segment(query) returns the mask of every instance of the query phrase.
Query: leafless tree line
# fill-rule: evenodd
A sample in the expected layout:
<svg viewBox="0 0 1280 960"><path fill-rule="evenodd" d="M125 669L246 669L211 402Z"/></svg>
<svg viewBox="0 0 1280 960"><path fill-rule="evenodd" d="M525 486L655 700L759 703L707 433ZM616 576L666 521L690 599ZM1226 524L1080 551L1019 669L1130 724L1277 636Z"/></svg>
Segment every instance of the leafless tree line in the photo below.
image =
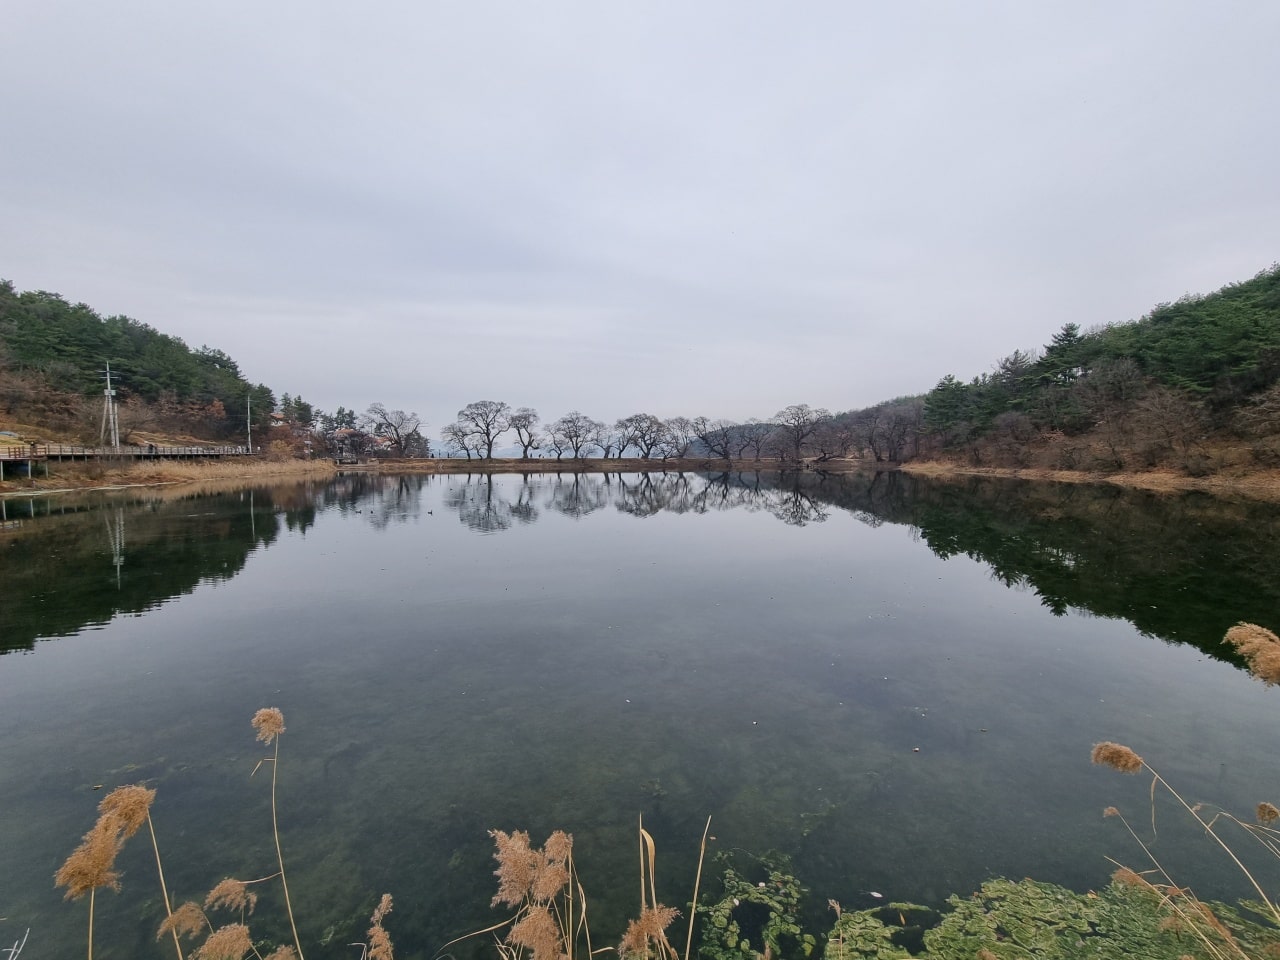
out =
<svg viewBox="0 0 1280 960"><path fill-rule="evenodd" d="M788 405L768 420L750 420L740 423L722 419L675 417L663 419L647 413L636 413L609 424L576 410L543 425L537 411L527 406L514 409L502 401L476 401L459 410L457 420L441 429L446 454L491 460L497 440L512 431L524 457L547 456L559 460L599 456L606 459L634 456L644 460L696 457L723 460L765 459L798 460L809 458L824 461L860 456L882 462L903 460L920 452L924 399L915 397L888 401L866 409L838 414L803 404Z"/></svg>

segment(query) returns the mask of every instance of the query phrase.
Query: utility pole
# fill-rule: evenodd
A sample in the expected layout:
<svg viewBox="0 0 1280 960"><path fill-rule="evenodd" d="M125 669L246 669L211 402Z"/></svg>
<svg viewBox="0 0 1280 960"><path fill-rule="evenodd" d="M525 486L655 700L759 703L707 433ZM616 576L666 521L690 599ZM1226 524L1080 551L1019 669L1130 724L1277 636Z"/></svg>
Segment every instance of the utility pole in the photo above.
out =
<svg viewBox="0 0 1280 960"><path fill-rule="evenodd" d="M105 369L104 410L102 427L100 431L100 444L104 442L108 428L110 429L111 445L113 452L119 453L120 446L118 418L115 400L116 392L112 386L110 366L108 361Z"/></svg>

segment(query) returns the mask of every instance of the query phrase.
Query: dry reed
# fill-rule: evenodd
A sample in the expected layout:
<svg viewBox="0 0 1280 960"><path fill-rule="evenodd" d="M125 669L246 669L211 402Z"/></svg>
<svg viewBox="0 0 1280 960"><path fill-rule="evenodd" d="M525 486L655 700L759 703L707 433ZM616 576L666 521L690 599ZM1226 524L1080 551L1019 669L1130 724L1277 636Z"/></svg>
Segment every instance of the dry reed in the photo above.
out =
<svg viewBox="0 0 1280 960"><path fill-rule="evenodd" d="M277 780L280 736L285 730L283 714L277 707L259 709L251 720L251 724L257 732L257 740L274 746L274 755L259 762L270 762L272 771L271 802L273 835L277 853L280 878L284 896L286 911L290 924L299 960L303 960L304 956L297 930L286 877L278 824L277 801Z"/></svg>
<svg viewBox="0 0 1280 960"><path fill-rule="evenodd" d="M87 892L90 896L88 928L88 955L91 960L93 951L93 926L96 889L103 887L119 890L119 875L114 869L114 862L126 839L133 837L145 822L149 827L166 913L172 913L154 829L150 817L150 808L155 798L155 791L140 784L119 787L107 794L99 804L99 819L55 875L55 885L67 888L66 899L78 899ZM173 941L179 960L184 960L176 936Z"/></svg>
<svg viewBox="0 0 1280 960"><path fill-rule="evenodd" d="M382 922L385 917L392 909L392 896L384 892L371 917L371 925L368 931L369 939L362 954L362 960L393 960L392 942Z"/></svg>
<svg viewBox="0 0 1280 960"><path fill-rule="evenodd" d="M179 960L184 960L180 938L195 939L207 932L206 941L194 950L189 960L241 960L249 953L259 960L302 960L302 953L286 880L278 825L277 782L280 737L285 730L283 714L277 707L259 709L250 720L259 741L274 747L273 755L260 760L253 773L264 763L272 764L272 827L280 871L253 880L223 879L206 895L203 907L195 901L184 902L177 910L172 909L150 811L157 792L140 784L119 787L107 794L99 804L99 818L54 876L57 886L66 888L66 899L78 899L89 893L88 956L92 960L95 891L103 886L119 890L119 876L114 863L125 841L148 824L167 918L158 927L157 940L171 935ZM244 918L254 910L258 897L249 886L280 878L295 944L280 946L264 959L253 944ZM364 960L393 960L391 940L382 923L391 908L391 896L385 893L372 915ZM540 867L533 881L545 887L550 881L549 868L564 867L572 842L565 834L555 834L547 847L556 855ZM240 912L239 921L215 928L205 910L224 909Z"/></svg>
<svg viewBox="0 0 1280 960"><path fill-rule="evenodd" d="M226 925L214 931L200 948L192 954L192 960L241 960L249 952L255 952L246 925L237 923Z"/></svg>
<svg viewBox="0 0 1280 960"><path fill-rule="evenodd" d="M226 878L214 887L206 897L204 904L205 909L223 908L241 911L242 915L247 913L251 914L256 906L257 895L249 889L245 882L232 878Z"/></svg>
<svg viewBox="0 0 1280 960"><path fill-rule="evenodd" d="M517 914L509 921L511 928L502 943L505 955L514 960L528 951L534 960L558 960L562 956L573 960L579 936L585 937L587 956L591 953L589 934L586 925L586 900L580 884L576 884L572 860L572 836L562 831L553 832L541 849L531 846L528 832L491 830L489 835L494 839L499 889L491 902L492 906L504 905L517 908Z"/></svg>
<svg viewBox="0 0 1280 960"><path fill-rule="evenodd" d="M1249 883L1274 922L1280 925L1280 908L1219 832L1218 823L1223 820L1236 824L1274 856L1280 859L1280 832L1267 826L1280 818L1280 809L1269 803L1260 803L1256 809L1257 824L1247 823L1222 811L1208 815L1204 804L1190 804L1155 770L1127 746L1105 741L1094 746L1091 756L1094 763L1106 765L1125 773L1134 773L1145 768L1151 775L1151 817L1153 833L1155 828L1155 797L1157 788L1163 788L1223 851ZM1114 881L1128 886L1148 888L1159 895L1161 907L1171 911L1164 928L1195 935L1209 955L1220 960L1248 960L1248 955L1231 933L1204 903L1189 889L1176 884L1148 845L1115 807L1107 807L1103 816L1118 818L1150 862L1155 881L1122 865L1113 876ZM1250 638L1259 635L1249 630Z"/></svg>
<svg viewBox="0 0 1280 960"><path fill-rule="evenodd" d="M656 844L640 819L639 826L639 856L640 908L638 916L630 921L618 948L619 956L663 960L680 960L680 953L669 941L665 931L675 919L680 916L680 911L659 902L656 890ZM700 883L711 821L709 816L703 831L697 870L695 875L684 958L690 960Z"/></svg>
<svg viewBox="0 0 1280 960"><path fill-rule="evenodd" d="M1280 637L1270 630L1252 623L1240 622L1228 630L1222 642L1233 645L1245 658L1252 675L1261 680L1268 686L1280 683Z"/></svg>
<svg viewBox="0 0 1280 960"><path fill-rule="evenodd" d="M1091 759L1094 764L1108 766L1125 773L1135 773L1142 769L1144 764L1142 758L1128 747L1107 741L1095 744L1091 753Z"/></svg>
<svg viewBox="0 0 1280 960"><path fill-rule="evenodd" d="M196 902L188 901L180 905L178 909L170 913L158 929L156 939L162 939L166 933L179 937L193 938L207 928L211 933L213 929L205 913Z"/></svg>

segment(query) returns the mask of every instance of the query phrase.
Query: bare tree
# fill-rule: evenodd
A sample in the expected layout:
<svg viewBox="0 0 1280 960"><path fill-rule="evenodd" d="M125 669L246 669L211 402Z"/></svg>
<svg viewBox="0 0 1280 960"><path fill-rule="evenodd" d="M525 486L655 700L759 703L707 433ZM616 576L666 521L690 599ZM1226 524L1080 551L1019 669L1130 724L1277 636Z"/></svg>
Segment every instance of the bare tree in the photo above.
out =
<svg viewBox="0 0 1280 960"><path fill-rule="evenodd" d="M522 448L522 459L528 459L531 451L539 448L539 441L537 427L539 416L535 409L527 407L521 407L509 416L509 426L515 430L519 442Z"/></svg>
<svg viewBox="0 0 1280 960"><path fill-rule="evenodd" d="M1155 445L1159 455L1171 452L1179 454L1185 461L1194 448L1204 440L1209 423L1202 407L1182 394L1167 387L1157 385L1149 389L1147 393L1136 405L1136 416L1140 433Z"/></svg>
<svg viewBox="0 0 1280 960"><path fill-rule="evenodd" d="M785 439L787 447L791 450L796 460L800 460L805 442L810 437L820 424L831 417L830 413L823 408L812 409L806 404L796 404L783 409L774 415L773 420Z"/></svg>
<svg viewBox="0 0 1280 960"><path fill-rule="evenodd" d="M697 437L694 422L684 416L677 416L667 419L663 424L663 435L660 444L663 459L667 459L667 455L680 459L687 457L694 441Z"/></svg>
<svg viewBox="0 0 1280 960"><path fill-rule="evenodd" d="M857 442L863 450L869 452L874 460L878 462L885 460L887 456L882 420L884 411L882 403L877 405L853 412L849 416Z"/></svg>
<svg viewBox="0 0 1280 960"><path fill-rule="evenodd" d="M573 459L580 459L584 449L595 444L595 439L599 432L604 428L603 424L577 411L572 411L553 423L549 429L553 444L563 450L569 450Z"/></svg>
<svg viewBox="0 0 1280 960"><path fill-rule="evenodd" d="M616 453L619 458L624 456L626 450L634 444L634 431L636 416L620 419L615 422L612 435L612 442L616 449ZM603 453L606 458L610 455L607 450Z"/></svg>
<svg viewBox="0 0 1280 960"><path fill-rule="evenodd" d="M469 432L481 437L484 459L492 459L494 442L498 436L510 429L510 407L506 402L483 400L470 403L458 412L458 422L469 428Z"/></svg>
<svg viewBox="0 0 1280 960"><path fill-rule="evenodd" d="M390 440L397 456L404 457L410 448L420 444L423 440L420 430L422 422L416 413L388 409L381 403L372 403L361 419L361 426L375 436L384 437Z"/></svg>
<svg viewBox="0 0 1280 960"><path fill-rule="evenodd" d="M726 460L731 459L731 451L734 441L734 426L731 422L722 419L711 421L704 417L698 417L693 422L693 427L697 438L712 456Z"/></svg>
<svg viewBox="0 0 1280 960"><path fill-rule="evenodd" d="M912 396L889 401L887 405L886 418L886 429L888 436L888 456L891 461L899 462L912 456L918 455L920 439L923 427L924 398L920 396Z"/></svg>
<svg viewBox="0 0 1280 960"><path fill-rule="evenodd" d="M602 458L609 459L615 440L613 433L605 422L592 420L591 436L587 439L589 444L599 448Z"/></svg>
<svg viewBox="0 0 1280 960"><path fill-rule="evenodd" d="M568 449L567 441L562 433L557 431L557 422L546 426L543 434L543 438L547 448L554 453L557 461L561 460L565 451Z"/></svg>
<svg viewBox="0 0 1280 960"><path fill-rule="evenodd" d="M473 452L479 455L480 451L480 438L472 432L469 426L455 421L441 429L441 435L446 444L448 449L464 453L468 460L472 458Z"/></svg>
<svg viewBox="0 0 1280 960"><path fill-rule="evenodd" d="M913 452L918 452L919 440L923 418L924 400L919 397L905 397L879 403L874 406L843 415L840 419L847 418L853 429L857 444L877 461L901 461L907 454L909 444Z"/></svg>
<svg viewBox="0 0 1280 960"><path fill-rule="evenodd" d="M766 445L775 428L772 424L766 423L753 418L746 423L739 426L735 438L735 445L737 456L741 460L746 451L751 451L754 459L760 460Z"/></svg>
<svg viewBox="0 0 1280 960"><path fill-rule="evenodd" d="M630 445L636 447L640 454L641 459L648 459L652 454L665 440L666 428L663 421L650 414L641 413L632 415L617 422L615 426L620 432L626 430L630 437Z"/></svg>
<svg viewBox="0 0 1280 960"><path fill-rule="evenodd" d="M1235 411L1236 427L1248 437L1264 437L1280 431L1280 382L1257 393Z"/></svg>
<svg viewBox="0 0 1280 960"><path fill-rule="evenodd" d="M856 433L852 422L848 417L834 417L820 423L813 435L813 442L817 447L820 461L827 461L838 458L845 458L857 445Z"/></svg>

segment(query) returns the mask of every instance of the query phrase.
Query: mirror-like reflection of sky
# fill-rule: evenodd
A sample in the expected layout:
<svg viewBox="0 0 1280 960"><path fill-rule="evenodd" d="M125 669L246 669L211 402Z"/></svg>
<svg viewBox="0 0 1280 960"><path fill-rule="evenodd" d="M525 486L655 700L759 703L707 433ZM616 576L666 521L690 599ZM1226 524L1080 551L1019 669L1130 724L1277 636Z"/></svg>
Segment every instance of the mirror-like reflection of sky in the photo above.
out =
<svg viewBox="0 0 1280 960"><path fill-rule="evenodd" d="M1275 695L1217 656L1207 638L1244 616L1275 609L1275 596L1249 578L1276 511L1019 486L943 487L904 478L624 477L368 478L168 499L138 495L37 517L0 540L0 578L9 630L35 652L0 658L0 850L0 941L19 926L60 956L76 944L84 906L61 904L49 878L93 819L94 786L146 780L160 791L154 813L178 897L200 896L223 876L271 872L267 781L247 776L260 754L247 721L258 706L282 708L281 825L305 938L350 943L383 889L397 896L391 929L405 956L426 955L454 935L494 921L487 828L572 831L602 939L617 936L630 905L635 817L642 812L662 851L659 882L669 903L687 900L702 822L711 814L718 848L785 851L819 902L869 903L867 891L934 904L993 875L1034 876L1084 889L1106 882L1109 855L1132 860L1137 852L1100 810L1112 802L1145 821L1147 781L1089 767L1088 748L1102 738L1129 743L1190 795L1244 812L1273 793ZM139 923L158 910L145 848L125 849L125 890L102 901L100 937L132 956L161 955ZM1207 895L1237 893L1233 875L1169 812L1161 819L1160 850ZM1164 639L1110 612L1126 603L1171 623ZM264 933L279 919L268 896L260 910Z"/></svg>

